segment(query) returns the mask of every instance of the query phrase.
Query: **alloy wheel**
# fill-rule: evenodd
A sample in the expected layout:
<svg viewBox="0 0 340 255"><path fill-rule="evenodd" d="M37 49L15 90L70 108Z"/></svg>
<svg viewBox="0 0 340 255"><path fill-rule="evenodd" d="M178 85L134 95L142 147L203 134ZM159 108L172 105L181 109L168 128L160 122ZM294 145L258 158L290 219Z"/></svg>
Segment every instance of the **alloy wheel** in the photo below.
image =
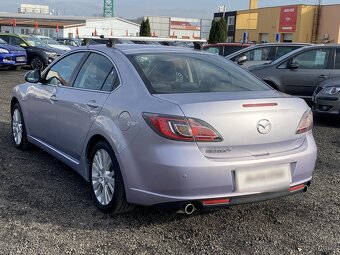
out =
<svg viewBox="0 0 340 255"><path fill-rule="evenodd" d="M104 205L108 205L111 201L113 197L115 189L115 179L113 166L111 158L108 152L103 149L99 149L95 154L92 164L92 183L95 196L100 204Z"/></svg>
<svg viewBox="0 0 340 255"><path fill-rule="evenodd" d="M16 145L20 145L22 141L22 120L21 115L18 109L16 109L13 111L12 122L12 131L14 140L16 144Z"/></svg>

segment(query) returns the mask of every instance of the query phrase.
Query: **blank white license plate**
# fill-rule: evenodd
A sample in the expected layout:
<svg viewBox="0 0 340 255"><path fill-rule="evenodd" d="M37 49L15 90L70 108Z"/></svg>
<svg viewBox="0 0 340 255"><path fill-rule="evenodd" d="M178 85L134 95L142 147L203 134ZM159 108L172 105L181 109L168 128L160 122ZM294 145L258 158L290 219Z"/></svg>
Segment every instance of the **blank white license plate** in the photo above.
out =
<svg viewBox="0 0 340 255"><path fill-rule="evenodd" d="M26 60L26 58L24 57L16 57L16 61L19 62L25 62Z"/></svg>
<svg viewBox="0 0 340 255"><path fill-rule="evenodd" d="M281 190L285 188L288 189L291 182L291 171L289 163L284 165L272 166L267 167L255 168L248 168L240 169L236 170L235 174L236 182L236 188L238 192L253 192L274 191Z"/></svg>

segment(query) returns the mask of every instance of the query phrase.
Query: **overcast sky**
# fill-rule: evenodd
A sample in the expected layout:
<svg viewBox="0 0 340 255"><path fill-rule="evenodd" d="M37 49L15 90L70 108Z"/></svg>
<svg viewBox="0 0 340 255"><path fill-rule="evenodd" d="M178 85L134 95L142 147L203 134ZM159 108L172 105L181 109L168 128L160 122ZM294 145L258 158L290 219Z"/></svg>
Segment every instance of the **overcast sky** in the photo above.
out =
<svg viewBox="0 0 340 255"><path fill-rule="evenodd" d="M120 17L127 18L135 18L148 15L159 16L191 17L194 18L213 18L213 12L216 12L218 5L227 5L227 10L234 10L247 9L248 7L249 0L169 0L115 0L115 14ZM102 13L103 0L0 0L0 12L17 12L20 3L41 4L49 5L51 10L52 9L66 15L86 16L101 15ZM286 5L299 3L310 4L315 4L319 0L259 0L259 7L263 7L277 5ZM325 4L329 4L340 3L340 0L321 0Z"/></svg>

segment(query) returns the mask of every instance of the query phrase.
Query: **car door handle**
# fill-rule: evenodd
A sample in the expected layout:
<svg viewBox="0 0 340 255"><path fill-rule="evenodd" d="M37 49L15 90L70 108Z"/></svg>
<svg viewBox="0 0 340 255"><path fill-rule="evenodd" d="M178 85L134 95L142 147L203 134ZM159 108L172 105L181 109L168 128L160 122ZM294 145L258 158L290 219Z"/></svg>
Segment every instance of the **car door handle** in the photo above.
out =
<svg viewBox="0 0 340 255"><path fill-rule="evenodd" d="M317 78L323 79L327 79L328 77L325 75L321 75Z"/></svg>
<svg viewBox="0 0 340 255"><path fill-rule="evenodd" d="M87 106L91 107L92 108L97 108L100 106L95 102L97 101L92 100L88 102L87 101Z"/></svg>
<svg viewBox="0 0 340 255"><path fill-rule="evenodd" d="M53 94L50 98L50 100L55 102L58 101L58 100L57 96Z"/></svg>

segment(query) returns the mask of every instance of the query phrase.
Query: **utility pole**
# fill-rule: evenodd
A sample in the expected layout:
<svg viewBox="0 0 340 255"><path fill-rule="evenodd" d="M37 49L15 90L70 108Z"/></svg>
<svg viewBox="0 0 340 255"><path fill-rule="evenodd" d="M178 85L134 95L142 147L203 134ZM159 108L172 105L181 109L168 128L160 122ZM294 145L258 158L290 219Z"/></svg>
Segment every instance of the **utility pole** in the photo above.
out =
<svg viewBox="0 0 340 255"><path fill-rule="evenodd" d="M114 17L115 13L114 15L114 0L103 0L103 17Z"/></svg>

